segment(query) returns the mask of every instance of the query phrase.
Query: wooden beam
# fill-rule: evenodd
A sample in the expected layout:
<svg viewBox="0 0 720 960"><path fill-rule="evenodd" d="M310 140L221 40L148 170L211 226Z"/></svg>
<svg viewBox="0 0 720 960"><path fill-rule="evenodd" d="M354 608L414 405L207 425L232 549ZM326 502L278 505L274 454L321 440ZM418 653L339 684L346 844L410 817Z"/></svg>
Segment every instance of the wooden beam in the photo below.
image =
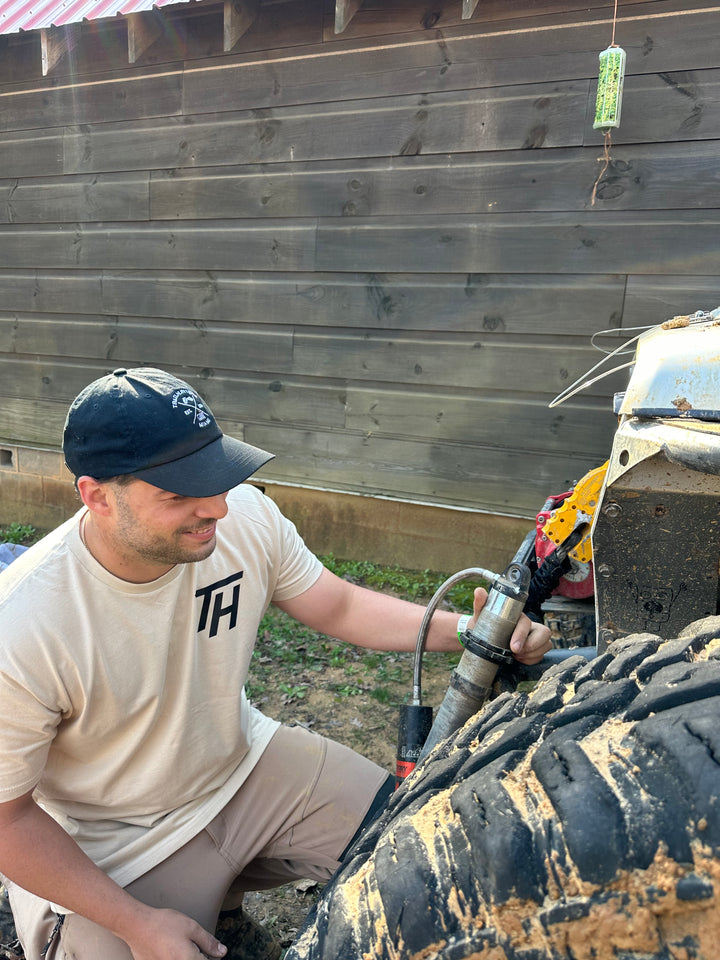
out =
<svg viewBox="0 0 720 960"><path fill-rule="evenodd" d="M224 52L230 52L239 40L247 31L256 19L259 6L259 0L224 0Z"/></svg>
<svg viewBox="0 0 720 960"><path fill-rule="evenodd" d="M478 4L478 0L463 0L462 7L462 19L467 19L471 18Z"/></svg>
<svg viewBox="0 0 720 960"><path fill-rule="evenodd" d="M362 4L362 0L336 0L335 11L335 33L340 34L346 29L355 14Z"/></svg>
<svg viewBox="0 0 720 960"><path fill-rule="evenodd" d="M45 28L40 30L41 44L42 71L43 77L49 74L68 53L72 51L79 41L81 30L81 24L76 23L65 26Z"/></svg>
<svg viewBox="0 0 720 960"><path fill-rule="evenodd" d="M128 63L135 63L159 37L162 31L159 15L154 11L147 12L129 13L127 18L128 54Z"/></svg>

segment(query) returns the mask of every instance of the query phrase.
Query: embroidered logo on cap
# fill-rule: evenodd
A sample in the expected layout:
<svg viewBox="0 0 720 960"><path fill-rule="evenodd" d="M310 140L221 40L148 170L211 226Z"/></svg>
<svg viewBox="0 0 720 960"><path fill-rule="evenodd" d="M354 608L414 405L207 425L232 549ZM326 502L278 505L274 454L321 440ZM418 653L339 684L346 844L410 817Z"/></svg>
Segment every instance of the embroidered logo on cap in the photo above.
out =
<svg viewBox="0 0 720 960"><path fill-rule="evenodd" d="M201 428L204 428L212 423L212 418L200 397L193 392L187 389L179 389L174 392L171 399L172 405L175 409L181 408L184 415L193 417L193 424Z"/></svg>

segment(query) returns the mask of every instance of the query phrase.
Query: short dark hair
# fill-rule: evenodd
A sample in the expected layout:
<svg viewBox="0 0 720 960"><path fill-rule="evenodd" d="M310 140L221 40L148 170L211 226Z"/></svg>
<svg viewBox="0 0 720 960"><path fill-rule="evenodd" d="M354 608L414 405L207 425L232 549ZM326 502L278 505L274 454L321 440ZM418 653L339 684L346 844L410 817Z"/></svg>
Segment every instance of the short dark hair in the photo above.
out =
<svg viewBox="0 0 720 960"><path fill-rule="evenodd" d="M113 477L99 478L93 478L99 483L114 483L122 487L127 486L137 478L130 474L125 475L118 475ZM78 482L78 478L77 475L74 479L74 485L76 490L79 494Z"/></svg>

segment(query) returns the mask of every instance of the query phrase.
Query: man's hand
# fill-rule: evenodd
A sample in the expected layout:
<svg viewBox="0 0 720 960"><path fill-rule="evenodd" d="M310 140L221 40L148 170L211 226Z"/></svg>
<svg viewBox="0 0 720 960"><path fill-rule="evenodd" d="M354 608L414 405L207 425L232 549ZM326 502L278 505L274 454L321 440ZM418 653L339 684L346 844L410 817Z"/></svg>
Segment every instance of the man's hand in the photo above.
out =
<svg viewBox="0 0 720 960"><path fill-rule="evenodd" d="M526 665L537 664L551 647L550 634L549 628L542 624L535 623L523 614L513 632L510 643L510 649L516 660ZM478 587L474 592L474 615L468 626L473 626L486 602L488 595L484 588Z"/></svg>
<svg viewBox="0 0 720 960"><path fill-rule="evenodd" d="M189 917L175 910L146 908L140 924L135 928L132 934L125 933L124 938L131 950L134 960L197 960L202 956L210 958L223 958L227 953L227 948L201 926Z"/></svg>

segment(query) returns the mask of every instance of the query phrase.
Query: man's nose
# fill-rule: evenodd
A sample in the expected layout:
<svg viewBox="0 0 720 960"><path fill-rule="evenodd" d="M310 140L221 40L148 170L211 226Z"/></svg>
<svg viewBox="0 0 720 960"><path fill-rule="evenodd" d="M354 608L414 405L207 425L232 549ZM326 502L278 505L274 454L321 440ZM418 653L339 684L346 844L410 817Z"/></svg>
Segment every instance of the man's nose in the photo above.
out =
<svg viewBox="0 0 720 960"><path fill-rule="evenodd" d="M228 510L226 500L229 492L225 492L212 497L198 498L196 503L195 512L198 517L215 519L220 520L227 514Z"/></svg>

